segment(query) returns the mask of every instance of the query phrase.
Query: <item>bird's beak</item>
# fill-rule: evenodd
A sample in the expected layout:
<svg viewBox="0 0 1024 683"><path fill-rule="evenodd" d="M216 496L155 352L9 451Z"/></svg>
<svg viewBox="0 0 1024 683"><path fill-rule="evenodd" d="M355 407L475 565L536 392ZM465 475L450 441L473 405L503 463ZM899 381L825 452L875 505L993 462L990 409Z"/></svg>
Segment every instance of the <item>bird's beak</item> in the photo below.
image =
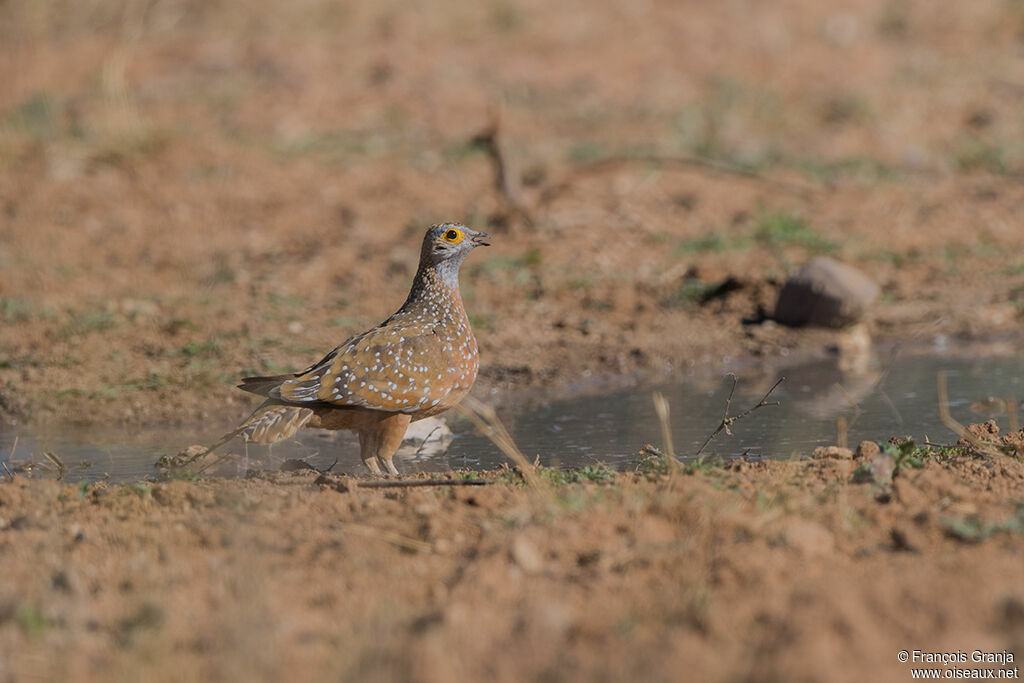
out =
<svg viewBox="0 0 1024 683"><path fill-rule="evenodd" d="M489 241L490 237L487 233L478 232L471 237L472 243L476 246L491 246Z"/></svg>

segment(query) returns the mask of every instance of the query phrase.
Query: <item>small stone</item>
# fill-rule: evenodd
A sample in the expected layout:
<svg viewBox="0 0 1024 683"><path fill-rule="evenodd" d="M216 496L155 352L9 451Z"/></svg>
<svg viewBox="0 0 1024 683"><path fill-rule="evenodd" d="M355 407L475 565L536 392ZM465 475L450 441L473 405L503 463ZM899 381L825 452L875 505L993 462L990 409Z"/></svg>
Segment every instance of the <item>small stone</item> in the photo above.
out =
<svg viewBox="0 0 1024 683"><path fill-rule="evenodd" d="M519 567L525 572L529 574L537 573L543 569L544 562L542 557L536 546L520 534L513 542L511 552L512 558Z"/></svg>
<svg viewBox="0 0 1024 683"><path fill-rule="evenodd" d="M878 452L868 460L871 477L874 482L880 484L890 484L895 467L895 461L894 457L886 453Z"/></svg>
<svg viewBox="0 0 1024 683"><path fill-rule="evenodd" d="M810 325L837 328L855 323L862 318L868 306L878 297L880 290L879 286L858 269L827 257L814 257L788 278L779 295L775 308L774 319L789 326Z"/></svg>
<svg viewBox="0 0 1024 683"><path fill-rule="evenodd" d="M871 458L880 452L880 448L876 442L866 440L859 443L853 457L858 460L869 459Z"/></svg>
<svg viewBox="0 0 1024 683"><path fill-rule="evenodd" d="M1017 595L1009 595L1002 600L997 606L997 613L1006 625L1011 626L1024 625L1024 597Z"/></svg>
<svg viewBox="0 0 1024 683"><path fill-rule="evenodd" d="M815 449L812 455L813 459L821 459L828 458L848 460L853 458L854 454L852 450L837 446L829 446L825 447L819 447Z"/></svg>
<svg viewBox="0 0 1024 683"><path fill-rule="evenodd" d="M916 533L906 526L895 526L890 529L890 539L893 550L909 552L916 552L920 545L916 537Z"/></svg>

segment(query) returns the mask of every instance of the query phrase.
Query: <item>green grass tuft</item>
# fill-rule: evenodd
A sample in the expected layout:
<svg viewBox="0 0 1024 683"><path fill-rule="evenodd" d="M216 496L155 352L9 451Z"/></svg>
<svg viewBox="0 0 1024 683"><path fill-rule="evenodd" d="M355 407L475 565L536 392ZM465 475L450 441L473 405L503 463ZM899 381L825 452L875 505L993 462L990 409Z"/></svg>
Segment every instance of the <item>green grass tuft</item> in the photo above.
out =
<svg viewBox="0 0 1024 683"><path fill-rule="evenodd" d="M36 608L31 605L23 603L16 608L15 615L15 620L29 638L38 638L44 635L51 625L50 621Z"/></svg>
<svg viewBox="0 0 1024 683"><path fill-rule="evenodd" d="M813 253L823 253L833 251L837 248L836 244L823 237L817 232L803 218L787 212L777 212L762 215L757 221L754 232L754 238L759 242L770 247L777 247L796 246L801 247Z"/></svg>

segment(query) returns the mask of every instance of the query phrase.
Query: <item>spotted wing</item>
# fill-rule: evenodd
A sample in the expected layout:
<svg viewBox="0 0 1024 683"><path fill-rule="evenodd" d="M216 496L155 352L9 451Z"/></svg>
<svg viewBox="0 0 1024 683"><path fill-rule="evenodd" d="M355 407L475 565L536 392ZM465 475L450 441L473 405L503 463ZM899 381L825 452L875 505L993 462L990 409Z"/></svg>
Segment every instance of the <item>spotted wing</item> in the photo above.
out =
<svg viewBox="0 0 1024 683"><path fill-rule="evenodd" d="M412 412L436 405L448 394L457 375L451 370L447 345L426 325L392 325L379 327L357 336L338 347L320 361L295 377L282 383L275 392L277 397L292 402L302 403L314 401L393 412Z"/></svg>

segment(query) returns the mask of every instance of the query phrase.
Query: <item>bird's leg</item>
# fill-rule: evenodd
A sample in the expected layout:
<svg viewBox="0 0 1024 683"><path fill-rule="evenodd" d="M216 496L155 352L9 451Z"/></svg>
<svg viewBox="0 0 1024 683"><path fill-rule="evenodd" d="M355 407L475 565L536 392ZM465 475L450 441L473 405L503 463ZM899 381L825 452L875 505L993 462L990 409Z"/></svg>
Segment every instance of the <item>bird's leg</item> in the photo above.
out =
<svg viewBox="0 0 1024 683"><path fill-rule="evenodd" d="M376 424L371 424L359 429L358 435L360 446L360 456L364 464L372 475L381 475L382 472L376 456L377 452L378 436Z"/></svg>
<svg viewBox="0 0 1024 683"><path fill-rule="evenodd" d="M383 474L379 464L375 457L363 461L364 464L370 472L370 473L374 475L379 476Z"/></svg>
<svg viewBox="0 0 1024 683"><path fill-rule="evenodd" d="M392 457L401 444L408 426L411 421L411 415L400 413L381 413L374 422L360 430L361 456L367 467L374 473L378 473L381 464L389 474L396 475L400 474L392 461Z"/></svg>
<svg viewBox="0 0 1024 683"><path fill-rule="evenodd" d="M392 460L394 454L400 446L411 421L411 415L398 413L390 415L381 421L381 433L377 455L386 468L389 474L398 476L399 472Z"/></svg>

